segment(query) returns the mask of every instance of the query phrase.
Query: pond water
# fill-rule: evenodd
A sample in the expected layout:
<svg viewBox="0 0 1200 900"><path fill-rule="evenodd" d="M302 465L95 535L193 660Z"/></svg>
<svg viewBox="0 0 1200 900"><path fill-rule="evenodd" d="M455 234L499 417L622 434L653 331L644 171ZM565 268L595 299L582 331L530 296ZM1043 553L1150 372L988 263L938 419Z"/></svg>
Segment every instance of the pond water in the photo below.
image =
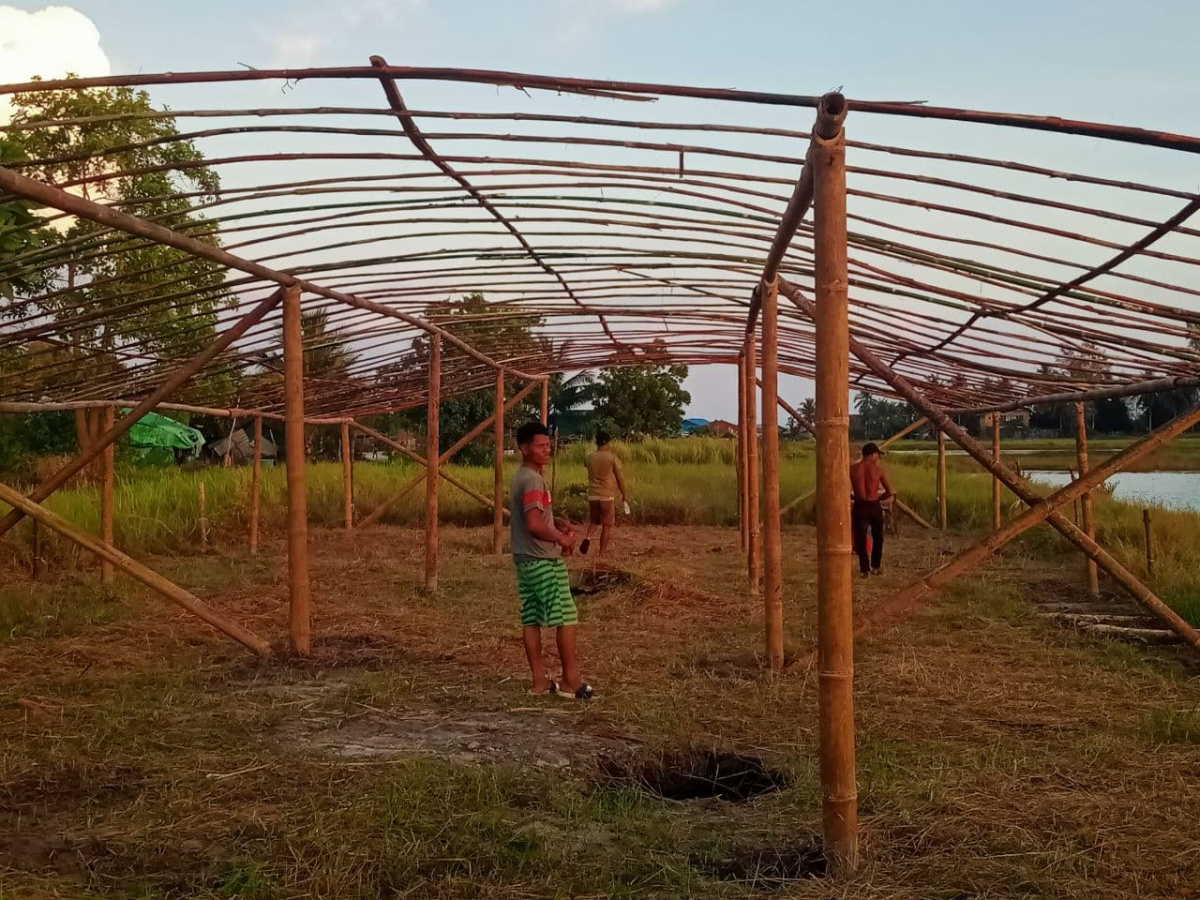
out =
<svg viewBox="0 0 1200 900"><path fill-rule="evenodd" d="M1200 472L1190 471L1121 472L1106 481L1114 488L1113 498L1132 504L1149 506L1160 505L1170 509L1200 511ZM1031 479L1057 487L1067 485L1071 479L1068 472L1062 471L1030 470L1025 473Z"/></svg>

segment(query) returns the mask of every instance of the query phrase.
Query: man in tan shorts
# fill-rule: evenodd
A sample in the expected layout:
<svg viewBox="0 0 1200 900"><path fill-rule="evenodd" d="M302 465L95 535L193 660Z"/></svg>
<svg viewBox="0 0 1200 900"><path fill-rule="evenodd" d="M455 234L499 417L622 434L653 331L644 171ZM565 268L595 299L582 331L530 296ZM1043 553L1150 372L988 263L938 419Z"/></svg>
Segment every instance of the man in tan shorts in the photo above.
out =
<svg viewBox="0 0 1200 900"><path fill-rule="evenodd" d="M580 545L580 554L586 554L590 546L590 539L595 527L601 528L599 556L603 557L608 549L615 520L615 496L619 489L623 504L628 504L628 496L620 462L610 448L611 438L605 431L598 431L596 435L597 450L588 455L585 462L589 478L588 494L589 508L589 519L584 539Z"/></svg>

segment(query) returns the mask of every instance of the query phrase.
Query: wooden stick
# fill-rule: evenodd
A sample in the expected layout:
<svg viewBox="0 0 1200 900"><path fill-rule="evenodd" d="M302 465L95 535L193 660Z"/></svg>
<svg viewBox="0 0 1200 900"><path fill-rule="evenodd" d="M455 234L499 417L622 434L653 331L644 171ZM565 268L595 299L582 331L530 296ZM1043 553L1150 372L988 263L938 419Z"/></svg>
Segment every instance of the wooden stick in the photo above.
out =
<svg viewBox="0 0 1200 900"><path fill-rule="evenodd" d="M424 481L425 473L423 472L406 484L394 495L386 500L359 524L360 529L378 523L390 508ZM440 456L440 463L444 465L480 435L494 424L494 415L480 423ZM354 422L354 427L365 434L381 441L424 464L424 459L408 451L395 442L378 432ZM505 413L511 411L537 387L546 382L530 382L516 394L507 400L504 406ZM470 489L464 486L444 472L438 471L441 477L468 493L472 493ZM491 501L485 501L488 506L492 505Z"/></svg>
<svg viewBox="0 0 1200 900"><path fill-rule="evenodd" d="M498 370L496 374L495 403L495 412L493 417L495 421L494 493L493 538L493 549L495 556L503 555L504 464L505 394L505 379L503 371Z"/></svg>
<svg viewBox="0 0 1200 900"><path fill-rule="evenodd" d="M343 471L344 503L344 529L346 533L352 532L354 527L354 498L353 475L353 460L350 430L350 425L348 421L341 424L341 451Z"/></svg>
<svg viewBox="0 0 1200 900"><path fill-rule="evenodd" d="M763 484L764 497L763 512L763 553L764 573L763 592L765 623L766 653L772 672L782 671L784 660L782 578L782 552L780 534L780 499L779 492L780 470L779 454L778 353L778 305L777 286L774 280L759 287L762 298L762 350Z"/></svg>
<svg viewBox="0 0 1200 900"><path fill-rule="evenodd" d="M893 500L897 509L912 521L927 530L932 530L934 526L917 513L917 512L902 501L898 497L894 497Z"/></svg>
<svg viewBox="0 0 1200 900"><path fill-rule="evenodd" d="M542 379L541 386L540 420L543 425L548 425L549 421L549 378Z"/></svg>
<svg viewBox="0 0 1200 900"><path fill-rule="evenodd" d="M270 656L270 646L265 640L213 610L196 597L120 551L103 543L12 488L0 483L0 500L15 508L21 509L24 514L99 557L107 559L116 568L169 599L250 649L264 656Z"/></svg>
<svg viewBox="0 0 1200 900"><path fill-rule="evenodd" d="M440 401L441 379L441 336L434 335L429 338L427 423L427 442L426 463L429 474L435 477L426 477L425 556L425 583L427 591L434 592L438 589L439 540L439 512L438 499L440 460Z"/></svg>
<svg viewBox="0 0 1200 900"><path fill-rule="evenodd" d="M198 519L199 541L201 551L206 553L209 548L209 534L206 501L206 486L204 480L199 480L198 485Z"/></svg>
<svg viewBox="0 0 1200 900"><path fill-rule="evenodd" d="M310 652L311 637L310 590L308 563L306 458L304 414L304 367L300 290L297 285L284 289L283 320L283 347L284 351L286 471L288 499L289 634L292 653L304 656Z"/></svg>
<svg viewBox="0 0 1200 900"><path fill-rule="evenodd" d="M999 531L1003 524L1001 481L993 475L992 486L993 531ZM992 413L992 460L996 465L1000 465L1001 455L1001 418L999 413Z"/></svg>
<svg viewBox="0 0 1200 900"><path fill-rule="evenodd" d="M164 399L188 381L214 358L241 337L277 306L282 298L282 291L277 291L254 308L208 347L176 370L150 395L134 407L128 415L122 417L94 443L45 481L29 496L34 503L41 503L104 452L105 448L116 441ZM0 522L0 538L25 515L20 508L14 508Z"/></svg>
<svg viewBox="0 0 1200 900"><path fill-rule="evenodd" d="M757 361L757 335L753 333L746 337L744 355L746 361L745 365L746 401L745 407L746 441L746 477L747 481L746 504L748 538L747 557L747 571L751 592L756 595L760 587L760 558L761 549L760 526L760 500L761 472L759 462L759 442L757 418L758 393L756 389Z"/></svg>
<svg viewBox="0 0 1200 900"><path fill-rule="evenodd" d="M749 553L749 532L747 498L746 441L746 388L745 359L743 355L739 354L737 366L738 394L737 446L736 453L738 501L738 513L741 547L743 554Z"/></svg>
<svg viewBox="0 0 1200 900"><path fill-rule="evenodd" d="M101 513L102 539L108 546L114 546L114 519L115 465L115 442L110 442L104 447L103 460L103 481L101 495ZM101 559L101 581L105 584L111 584L114 578L114 571L111 562ZM115 421L115 409L110 406L105 409L103 426L106 433L112 429Z"/></svg>
<svg viewBox="0 0 1200 900"><path fill-rule="evenodd" d="M1076 418L1076 438L1079 473L1080 477L1087 476L1089 468L1088 441L1085 404L1081 401L1075 404ZM1090 539L1095 539L1092 496L1091 492L1084 492L1080 498L1083 530ZM1099 596L1098 570L1095 562L1085 555L1085 577L1089 595L1094 598Z"/></svg>
<svg viewBox="0 0 1200 900"><path fill-rule="evenodd" d="M1151 522L1151 513L1150 509L1143 509L1142 514L1144 527L1147 575L1150 579L1154 577L1155 561L1155 557L1152 527Z"/></svg>
<svg viewBox="0 0 1200 900"><path fill-rule="evenodd" d="M938 505L938 519L940 529L947 530L948 524L946 451L945 434L938 429L937 434L937 483Z"/></svg>
<svg viewBox="0 0 1200 900"><path fill-rule="evenodd" d="M853 691L853 624L849 466L849 322L844 131L831 140L815 138L808 158L814 170L814 234L816 301L815 330L816 334L817 472L818 684L821 788L825 842L837 868L843 872L853 871L859 863Z"/></svg>
<svg viewBox="0 0 1200 900"><path fill-rule="evenodd" d="M255 415L254 420L254 453L252 465L249 536L249 551L251 555L257 555L259 542L259 525L261 501L262 452L263 448L263 423L261 415Z"/></svg>

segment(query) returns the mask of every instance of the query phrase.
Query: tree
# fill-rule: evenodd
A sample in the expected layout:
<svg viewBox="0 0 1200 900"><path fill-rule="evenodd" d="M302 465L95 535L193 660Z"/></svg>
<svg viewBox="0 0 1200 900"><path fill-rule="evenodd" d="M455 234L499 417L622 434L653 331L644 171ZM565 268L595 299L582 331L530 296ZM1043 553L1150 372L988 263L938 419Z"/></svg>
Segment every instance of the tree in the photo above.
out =
<svg viewBox="0 0 1200 900"><path fill-rule="evenodd" d="M586 370L569 377L557 373L551 376L548 393L549 414L561 435L572 436L583 434L590 430L592 415L590 407L594 399L596 387L596 375Z"/></svg>
<svg viewBox="0 0 1200 900"><path fill-rule="evenodd" d="M912 422L915 416L911 407L907 403L874 397L861 391L855 398L854 405L858 415L857 427L852 429L854 438L871 440L888 438Z"/></svg>
<svg viewBox="0 0 1200 900"><path fill-rule="evenodd" d="M20 152L33 161L21 167L25 173L58 186L80 186L85 197L95 197L215 246L220 243L216 228L195 213L192 202L216 199L220 181L192 142L180 139L173 117L158 115L147 93L129 88L33 91L13 97L13 125ZM89 375L120 375L117 350L134 345L139 351L168 357L192 355L213 340L218 310L228 301L223 267L178 250L128 236L79 219L64 232L54 232L53 244L40 255L47 291L26 297L27 308L63 322L85 308L94 315L87 324L71 322L71 340L82 348L75 367L90 367ZM86 447L99 431L99 412L76 417L79 443Z"/></svg>
<svg viewBox="0 0 1200 900"><path fill-rule="evenodd" d="M18 267L16 259L25 253L44 245L50 238L50 234L42 225L31 204L21 200L11 200L6 202L0 202L0 298L12 301L18 292L27 294L37 289L38 284L37 273L26 267ZM24 152L12 139L0 136L0 165L11 166L24 162L27 158ZM5 309L0 304L0 318Z"/></svg>
<svg viewBox="0 0 1200 900"><path fill-rule="evenodd" d="M679 365L654 366L613 368L602 370L597 380L594 397L595 425L623 438L655 437L672 437L680 434L686 407L692 398L682 385L688 374L688 367Z"/></svg>

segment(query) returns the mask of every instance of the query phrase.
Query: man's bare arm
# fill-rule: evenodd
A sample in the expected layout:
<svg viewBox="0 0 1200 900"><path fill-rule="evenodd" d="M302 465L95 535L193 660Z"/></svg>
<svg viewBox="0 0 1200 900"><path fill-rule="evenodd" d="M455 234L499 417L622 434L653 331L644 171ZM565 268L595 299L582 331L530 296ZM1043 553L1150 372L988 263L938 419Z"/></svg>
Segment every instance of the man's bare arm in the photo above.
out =
<svg viewBox="0 0 1200 900"><path fill-rule="evenodd" d="M559 530L544 509L533 508L525 511L525 521L530 534L541 540L556 543L565 549L569 549L574 546L574 535Z"/></svg>

